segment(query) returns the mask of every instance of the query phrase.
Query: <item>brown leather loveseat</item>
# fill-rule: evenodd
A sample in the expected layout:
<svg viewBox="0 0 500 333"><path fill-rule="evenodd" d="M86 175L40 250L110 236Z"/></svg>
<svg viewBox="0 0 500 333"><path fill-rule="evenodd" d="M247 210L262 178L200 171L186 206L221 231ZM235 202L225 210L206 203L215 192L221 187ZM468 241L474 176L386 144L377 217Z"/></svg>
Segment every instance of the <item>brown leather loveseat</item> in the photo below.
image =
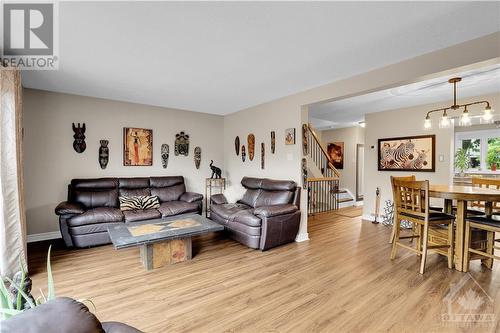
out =
<svg viewBox="0 0 500 333"><path fill-rule="evenodd" d="M246 191L242 199L233 204L228 203L223 194L215 194L211 198L210 218L215 221L225 226L227 232L231 238L251 248L264 250L294 241L299 229L301 213L300 208L300 189L295 182L257 178L244 177L241 182Z"/></svg>
<svg viewBox="0 0 500 333"><path fill-rule="evenodd" d="M59 217L61 234L67 246L84 247L99 245L110 243L110 239L107 231L107 227L123 223L132 223L140 221L183 214L201 213L203 195L186 191L183 176L166 176L168 177L118 178L79 179L73 179L68 189L68 201L62 202L56 207L55 212ZM158 196L161 206L157 209L133 210L120 211L119 196L143 196L145 195Z"/></svg>

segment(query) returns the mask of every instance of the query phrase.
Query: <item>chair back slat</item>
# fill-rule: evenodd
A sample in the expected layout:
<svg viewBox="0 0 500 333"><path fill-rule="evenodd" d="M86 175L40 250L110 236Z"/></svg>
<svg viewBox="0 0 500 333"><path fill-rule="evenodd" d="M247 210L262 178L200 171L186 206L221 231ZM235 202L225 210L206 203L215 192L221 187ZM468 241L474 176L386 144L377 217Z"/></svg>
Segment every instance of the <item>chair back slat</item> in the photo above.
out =
<svg viewBox="0 0 500 333"><path fill-rule="evenodd" d="M423 181L416 181L413 176L413 180L402 180L392 177L391 181L393 185L395 211L399 214L405 213L411 215L423 217L428 222L429 210L429 183L427 180Z"/></svg>
<svg viewBox="0 0 500 333"><path fill-rule="evenodd" d="M472 186L481 188L500 189L500 179L490 178L475 177L473 178L472 179ZM471 207L476 208L484 209L485 205L485 201L472 201L471 203ZM494 212L500 212L500 202L494 202L492 207Z"/></svg>

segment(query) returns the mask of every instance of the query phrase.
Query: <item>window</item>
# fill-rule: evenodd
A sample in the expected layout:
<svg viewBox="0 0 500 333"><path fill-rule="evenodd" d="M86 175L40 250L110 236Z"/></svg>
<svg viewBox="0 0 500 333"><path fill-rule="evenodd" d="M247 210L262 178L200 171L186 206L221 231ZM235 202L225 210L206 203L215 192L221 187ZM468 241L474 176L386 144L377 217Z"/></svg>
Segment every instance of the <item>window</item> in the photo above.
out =
<svg viewBox="0 0 500 333"><path fill-rule="evenodd" d="M470 157L470 166L468 171L495 171L500 170L500 129L493 130L474 131L466 132L457 132L455 135L455 149L462 148L468 150Z"/></svg>

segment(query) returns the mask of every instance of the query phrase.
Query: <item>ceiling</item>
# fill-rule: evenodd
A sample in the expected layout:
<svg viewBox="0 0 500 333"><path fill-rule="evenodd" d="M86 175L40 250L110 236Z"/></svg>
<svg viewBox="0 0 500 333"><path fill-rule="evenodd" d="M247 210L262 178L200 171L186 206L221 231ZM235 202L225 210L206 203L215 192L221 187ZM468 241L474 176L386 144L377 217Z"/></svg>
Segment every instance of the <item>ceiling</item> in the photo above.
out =
<svg viewBox="0 0 500 333"><path fill-rule="evenodd" d="M58 71L27 71L22 74L25 87L218 114L226 114L337 80L348 77L498 31L500 31L500 2L184 2L59 2L60 67Z"/></svg>
<svg viewBox="0 0 500 333"><path fill-rule="evenodd" d="M317 129L338 128L356 126L359 122L363 121L366 114L384 111L452 100L453 96L453 90L452 85L448 83L448 79L455 77L461 77L462 81L457 84L457 96L459 103L461 98L464 98L487 94L500 93L500 65L497 64L483 68L456 73L446 76L393 88L322 104L311 105L309 115L311 124Z"/></svg>

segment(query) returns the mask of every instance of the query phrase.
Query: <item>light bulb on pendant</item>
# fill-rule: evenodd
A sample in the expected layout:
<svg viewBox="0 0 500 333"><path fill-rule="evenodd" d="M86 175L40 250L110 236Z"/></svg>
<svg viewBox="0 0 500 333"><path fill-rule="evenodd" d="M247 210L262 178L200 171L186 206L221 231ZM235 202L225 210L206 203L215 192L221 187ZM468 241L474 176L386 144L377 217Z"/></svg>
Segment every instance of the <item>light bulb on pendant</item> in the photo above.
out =
<svg viewBox="0 0 500 333"><path fill-rule="evenodd" d="M493 111L490 105L488 104L485 108L482 116L482 120L486 121L484 122L489 122L491 121L493 117L492 112L493 114Z"/></svg>
<svg viewBox="0 0 500 333"><path fill-rule="evenodd" d="M469 115L469 113L467 109L467 106L465 106L464 110L460 119L460 126L470 126L471 124L471 119Z"/></svg>
<svg viewBox="0 0 500 333"><path fill-rule="evenodd" d="M450 126L450 120L447 114L446 110L444 110L444 111L439 124L439 128L449 128Z"/></svg>
<svg viewBox="0 0 500 333"><path fill-rule="evenodd" d="M424 121L424 128L426 129L430 129L432 126L431 120L429 115L427 115Z"/></svg>

